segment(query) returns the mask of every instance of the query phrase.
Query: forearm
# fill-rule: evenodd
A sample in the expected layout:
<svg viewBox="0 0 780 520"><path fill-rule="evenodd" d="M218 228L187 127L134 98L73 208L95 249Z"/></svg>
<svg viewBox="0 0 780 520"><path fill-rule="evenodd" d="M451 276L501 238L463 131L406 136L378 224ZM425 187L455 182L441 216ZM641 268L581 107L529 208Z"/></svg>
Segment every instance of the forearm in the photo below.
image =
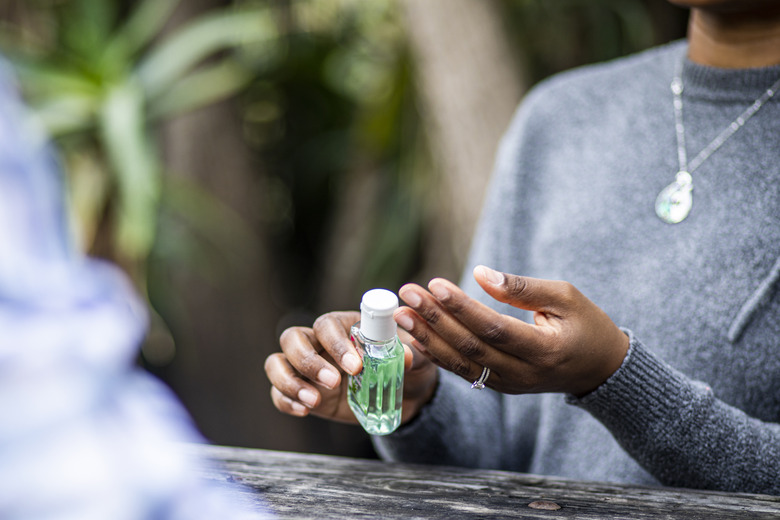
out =
<svg viewBox="0 0 780 520"><path fill-rule="evenodd" d="M717 399L712 390L704 383L693 381L660 360L632 335L630 351L622 367L601 387L581 400L570 398L570 402L588 411L606 426L629 454L665 485L728 491L780 494L780 425L751 418L746 413Z"/></svg>

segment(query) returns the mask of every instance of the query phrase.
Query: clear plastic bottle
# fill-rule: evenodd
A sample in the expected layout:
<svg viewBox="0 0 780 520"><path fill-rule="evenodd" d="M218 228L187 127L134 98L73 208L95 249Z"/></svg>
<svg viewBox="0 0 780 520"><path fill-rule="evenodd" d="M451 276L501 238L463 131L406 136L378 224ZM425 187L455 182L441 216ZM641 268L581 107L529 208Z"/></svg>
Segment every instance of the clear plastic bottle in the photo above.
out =
<svg viewBox="0 0 780 520"><path fill-rule="evenodd" d="M398 298L393 292L383 289L374 289L364 294L361 303L361 320L351 328L351 338L362 358L363 368L360 374L349 377L348 392L348 402L353 412L364 429L372 435L385 435L391 433L400 425L402 405L404 365L404 352L403 347L396 333L396 325L393 319L393 312L398 306Z"/></svg>

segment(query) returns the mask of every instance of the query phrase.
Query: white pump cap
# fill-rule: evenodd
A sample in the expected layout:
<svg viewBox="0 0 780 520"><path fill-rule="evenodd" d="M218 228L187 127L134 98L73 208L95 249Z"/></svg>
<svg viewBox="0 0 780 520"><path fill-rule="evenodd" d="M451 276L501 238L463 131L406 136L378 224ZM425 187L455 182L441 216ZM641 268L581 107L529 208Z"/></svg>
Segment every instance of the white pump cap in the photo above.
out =
<svg viewBox="0 0 780 520"><path fill-rule="evenodd" d="M363 336L368 339L382 342L392 339L396 334L396 324L393 318L393 311L399 307L398 297L391 291L384 289L374 289L364 293L361 303L361 313L360 330Z"/></svg>

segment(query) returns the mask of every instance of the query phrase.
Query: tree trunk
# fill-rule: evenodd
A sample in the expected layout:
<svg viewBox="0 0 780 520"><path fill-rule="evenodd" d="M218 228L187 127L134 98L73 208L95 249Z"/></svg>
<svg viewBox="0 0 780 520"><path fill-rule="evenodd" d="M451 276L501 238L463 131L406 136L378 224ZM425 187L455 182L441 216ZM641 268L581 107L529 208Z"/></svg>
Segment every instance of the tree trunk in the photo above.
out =
<svg viewBox="0 0 780 520"><path fill-rule="evenodd" d="M509 42L502 21L501 4L494 0L401 0L423 99L422 110L440 178L441 191L432 195L435 210L434 229L428 247L426 264L430 275L456 277L460 274L479 212L498 143L526 87L521 60Z"/></svg>
<svg viewBox="0 0 780 520"><path fill-rule="evenodd" d="M270 385L265 376L263 366L265 357L278 349L276 325L280 314L269 295L271 274L266 255L266 239L257 207L262 203L261 191L264 177L252 159L252 153L243 140L241 117L233 101L226 101L177 118L167 123L161 131L169 175L181 176L195 182L236 212L249 224L257 239L242 246L243 269L232 270L226 261L209 265L215 276L211 281L191 270L171 268L167 274L176 294L167 296L176 299L185 318L174 332L177 342L177 353L171 366L165 369L164 376L187 406L201 430L212 441L223 444L301 450L311 446L303 423L283 415L274 408L269 397ZM205 10L224 4L218 0L191 0L180 3L171 25L178 26Z"/></svg>

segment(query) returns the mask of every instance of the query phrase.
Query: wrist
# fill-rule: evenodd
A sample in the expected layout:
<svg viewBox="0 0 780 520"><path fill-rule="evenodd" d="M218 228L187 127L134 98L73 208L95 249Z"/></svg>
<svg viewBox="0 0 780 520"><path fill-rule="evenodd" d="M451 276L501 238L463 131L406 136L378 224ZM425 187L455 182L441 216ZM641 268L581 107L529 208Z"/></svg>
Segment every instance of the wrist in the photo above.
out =
<svg viewBox="0 0 780 520"><path fill-rule="evenodd" d="M602 364L602 369L598 370L598 374L590 384L583 389L570 392L574 397L581 398L595 391L613 376L621 367L625 361L627 355L630 348L631 339L629 333L621 329L616 327L614 338L609 343L609 348L605 349L608 353Z"/></svg>
<svg viewBox="0 0 780 520"><path fill-rule="evenodd" d="M425 383L416 388L414 383L411 385L405 385L401 424L406 424L414 420L428 404L432 402L436 395L439 385L439 379L438 370L432 364L429 368L430 376ZM409 379L415 376L407 377Z"/></svg>

